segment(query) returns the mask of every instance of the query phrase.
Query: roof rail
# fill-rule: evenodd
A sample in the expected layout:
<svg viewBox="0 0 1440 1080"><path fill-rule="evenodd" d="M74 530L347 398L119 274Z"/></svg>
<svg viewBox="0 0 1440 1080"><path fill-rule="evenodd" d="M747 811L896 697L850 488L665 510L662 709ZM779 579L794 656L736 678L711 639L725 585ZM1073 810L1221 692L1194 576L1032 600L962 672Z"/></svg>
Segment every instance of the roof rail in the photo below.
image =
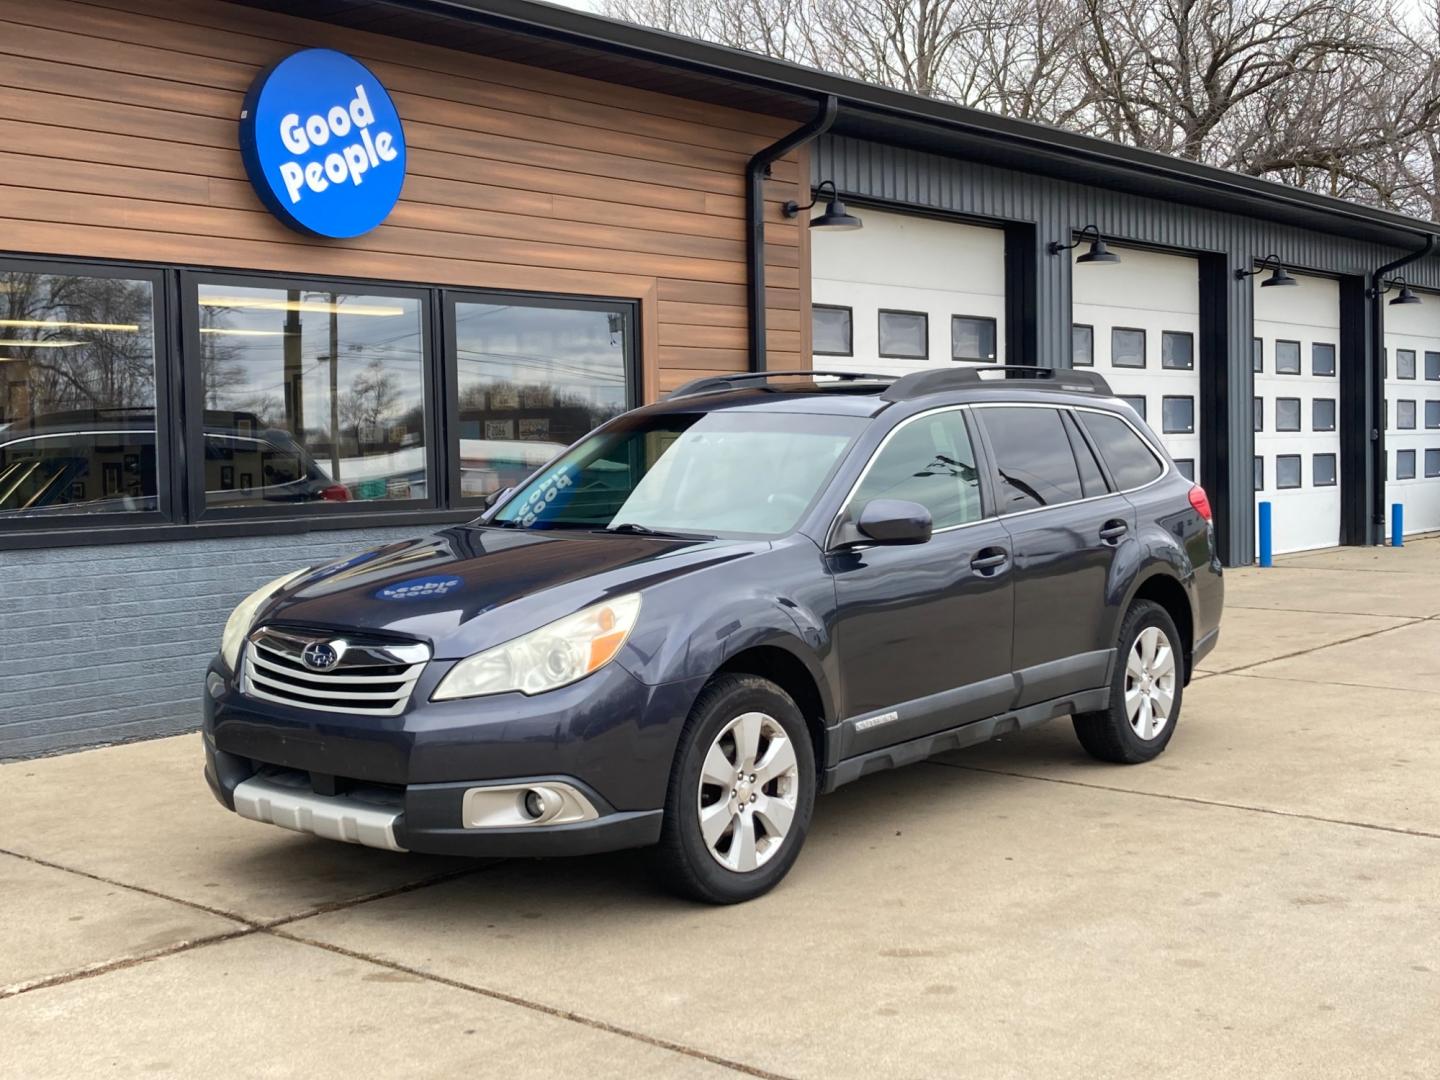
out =
<svg viewBox="0 0 1440 1080"><path fill-rule="evenodd" d="M894 402L909 400L930 394L997 381L1016 379L1037 382L1040 388L1111 395L1112 391L1105 379L1096 372L1048 368L1026 365L1002 365L985 364L973 367L931 369L912 373L896 380L879 395L883 400ZM1001 372L1000 378L983 378L990 372Z"/></svg>
<svg viewBox="0 0 1440 1080"><path fill-rule="evenodd" d="M772 378L791 377L825 377L845 381L880 381L888 383L894 381L894 376L859 372L815 370L777 370L774 371L738 373L719 376L707 376L690 381L670 393L667 400L740 388L748 384L758 382L763 383Z"/></svg>

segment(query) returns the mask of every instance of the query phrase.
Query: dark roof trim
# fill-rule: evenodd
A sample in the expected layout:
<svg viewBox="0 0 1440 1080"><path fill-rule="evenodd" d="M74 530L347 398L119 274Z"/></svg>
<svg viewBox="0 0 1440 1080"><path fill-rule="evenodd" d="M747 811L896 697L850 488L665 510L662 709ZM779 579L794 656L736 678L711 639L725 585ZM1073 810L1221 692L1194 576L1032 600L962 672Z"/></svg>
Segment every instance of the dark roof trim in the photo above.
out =
<svg viewBox="0 0 1440 1080"><path fill-rule="evenodd" d="M1419 238L1440 233L1440 224L1362 205L1174 157L874 85L795 64L535 0L379 0L385 6L472 21L672 65L711 76L757 84L773 92L817 99L832 94L840 101L842 118L848 111L913 132L916 123L1024 149L1053 160L1080 158L1098 167L1199 189L1208 205L1221 193L1234 197L1238 212L1252 214L1266 205L1281 205L1315 216Z"/></svg>

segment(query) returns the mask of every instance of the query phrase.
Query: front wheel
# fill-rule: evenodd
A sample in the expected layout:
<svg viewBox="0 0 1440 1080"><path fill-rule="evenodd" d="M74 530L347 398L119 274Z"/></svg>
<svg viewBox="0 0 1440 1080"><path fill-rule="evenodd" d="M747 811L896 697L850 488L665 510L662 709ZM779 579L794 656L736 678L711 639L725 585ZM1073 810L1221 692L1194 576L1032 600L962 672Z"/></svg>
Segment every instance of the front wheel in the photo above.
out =
<svg viewBox="0 0 1440 1080"><path fill-rule="evenodd" d="M1179 719L1184 685L1184 657L1175 625L1165 608L1150 601L1138 601L1132 605L1121 625L1117 652L1119 660L1112 681L1109 708L1075 716L1072 721L1078 740L1088 753L1103 761L1131 764L1152 760L1165 749Z"/></svg>
<svg viewBox="0 0 1440 1080"><path fill-rule="evenodd" d="M748 675L722 675L700 693L683 730L669 786L660 841L655 853L662 877L678 893L710 903L729 904L756 898L776 886L794 863L808 830L816 789L814 753L806 723L792 699L771 681Z"/></svg>

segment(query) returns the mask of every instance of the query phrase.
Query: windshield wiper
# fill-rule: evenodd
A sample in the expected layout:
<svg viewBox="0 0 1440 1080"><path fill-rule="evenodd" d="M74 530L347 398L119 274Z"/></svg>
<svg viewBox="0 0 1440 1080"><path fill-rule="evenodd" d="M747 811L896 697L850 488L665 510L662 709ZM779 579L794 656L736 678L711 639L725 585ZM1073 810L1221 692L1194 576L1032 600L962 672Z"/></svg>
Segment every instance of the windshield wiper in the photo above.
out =
<svg viewBox="0 0 1440 1080"><path fill-rule="evenodd" d="M603 531L610 533L614 533L686 540L713 540L717 538L712 535L699 533L657 529L635 522L623 522L607 526Z"/></svg>

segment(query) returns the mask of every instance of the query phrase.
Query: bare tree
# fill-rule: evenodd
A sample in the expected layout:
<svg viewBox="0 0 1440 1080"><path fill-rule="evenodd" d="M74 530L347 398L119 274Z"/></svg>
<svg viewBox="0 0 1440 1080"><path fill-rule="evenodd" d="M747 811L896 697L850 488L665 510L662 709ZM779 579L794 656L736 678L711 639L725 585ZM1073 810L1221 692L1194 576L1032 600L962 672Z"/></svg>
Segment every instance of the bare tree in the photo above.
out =
<svg viewBox="0 0 1440 1080"><path fill-rule="evenodd" d="M1407 0L1392 7L1353 0L695 0L606 0L609 14L879 83L1390 208L1432 215L1440 204L1434 192L1440 158L1440 20L1433 0L1422 14Z"/></svg>

